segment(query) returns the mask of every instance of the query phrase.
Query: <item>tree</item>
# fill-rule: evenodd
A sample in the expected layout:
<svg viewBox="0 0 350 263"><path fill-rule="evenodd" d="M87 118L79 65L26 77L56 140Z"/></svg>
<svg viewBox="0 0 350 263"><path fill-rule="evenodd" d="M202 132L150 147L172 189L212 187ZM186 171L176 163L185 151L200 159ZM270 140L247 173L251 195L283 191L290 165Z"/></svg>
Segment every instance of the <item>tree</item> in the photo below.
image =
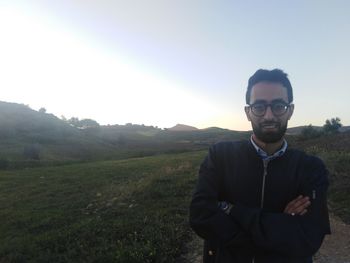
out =
<svg viewBox="0 0 350 263"><path fill-rule="evenodd" d="M327 119L323 127L323 130L325 134L332 134L337 133L339 132L339 128L342 127L341 121L340 118L336 117L337 118Z"/></svg>
<svg viewBox="0 0 350 263"><path fill-rule="evenodd" d="M71 125L75 127L79 127L79 119L76 117L71 117L67 122Z"/></svg>
<svg viewBox="0 0 350 263"><path fill-rule="evenodd" d="M100 126L98 122L94 120L90 119L83 119L79 121L79 127L84 129L87 128L96 128Z"/></svg>
<svg viewBox="0 0 350 263"><path fill-rule="evenodd" d="M46 113L46 109L43 107L42 106L39 110L40 113Z"/></svg>
<svg viewBox="0 0 350 263"><path fill-rule="evenodd" d="M100 126L99 123L94 120L90 119L85 119L79 120L79 118L75 117L71 117L67 122L71 125L77 128L83 129L90 128L96 128Z"/></svg>

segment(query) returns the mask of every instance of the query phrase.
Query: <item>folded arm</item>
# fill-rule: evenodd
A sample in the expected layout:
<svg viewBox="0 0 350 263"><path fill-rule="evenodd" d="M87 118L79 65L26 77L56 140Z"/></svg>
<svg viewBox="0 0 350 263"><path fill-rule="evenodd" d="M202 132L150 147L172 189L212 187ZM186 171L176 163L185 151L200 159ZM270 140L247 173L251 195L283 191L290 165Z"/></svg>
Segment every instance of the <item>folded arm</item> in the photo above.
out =
<svg viewBox="0 0 350 263"><path fill-rule="evenodd" d="M209 154L200 167L198 181L192 200L190 207L190 224L194 231L201 237L207 240L212 240L220 242L226 246L235 247L242 247L251 248L253 245L250 235L231 217L224 213L218 206L218 191L220 182L219 181L219 171L214 164L215 161L213 155L210 150Z"/></svg>
<svg viewBox="0 0 350 263"><path fill-rule="evenodd" d="M324 236L330 233L326 195L328 186L327 172L322 162L319 161L311 167L307 167L308 178L302 187L304 192L308 197L298 197L287 205L283 213L270 213L262 211L261 209L251 208L238 204L233 206L230 212L230 216L245 230L250 233L254 243L257 247L265 250L274 251L281 254L296 257L305 257L313 255L321 246Z"/></svg>
<svg viewBox="0 0 350 263"><path fill-rule="evenodd" d="M212 147L207 157L200 167L199 176L196 189L194 193L190 208L190 222L191 226L198 235L207 240L217 240L229 247L242 247L269 251L288 256L295 257L305 257L313 255L319 248L323 240L324 236L330 232L326 196L328 185L327 172L322 162L318 160L311 165L306 167L304 172L309 175L303 184L302 188L302 193L303 197L292 200L281 213L272 213L266 212L261 209L248 207L240 204L235 204L228 215L223 212L218 206L219 197L218 194L220 183L220 171L215 164L215 156Z"/></svg>

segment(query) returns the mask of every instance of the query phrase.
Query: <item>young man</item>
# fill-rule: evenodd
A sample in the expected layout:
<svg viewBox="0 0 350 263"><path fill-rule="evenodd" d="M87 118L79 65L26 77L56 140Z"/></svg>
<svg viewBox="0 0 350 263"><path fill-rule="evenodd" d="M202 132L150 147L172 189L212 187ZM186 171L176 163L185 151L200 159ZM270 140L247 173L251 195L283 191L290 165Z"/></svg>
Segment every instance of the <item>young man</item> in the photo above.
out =
<svg viewBox="0 0 350 263"><path fill-rule="evenodd" d="M231 142L223 142L213 145L200 167L198 180L190 208L190 223L195 232L205 240L203 262L238 263L253 262L257 263L312 262L312 255L319 249L325 235L330 233L326 194L328 186L327 171L321 160L297 150L290 149L284 137L288 121L292 116L294 108L292 87L285 73L277 68L271 71L259 69L249 80L246 97L245 113L253 128L253 134L249 141Z"/></svg>

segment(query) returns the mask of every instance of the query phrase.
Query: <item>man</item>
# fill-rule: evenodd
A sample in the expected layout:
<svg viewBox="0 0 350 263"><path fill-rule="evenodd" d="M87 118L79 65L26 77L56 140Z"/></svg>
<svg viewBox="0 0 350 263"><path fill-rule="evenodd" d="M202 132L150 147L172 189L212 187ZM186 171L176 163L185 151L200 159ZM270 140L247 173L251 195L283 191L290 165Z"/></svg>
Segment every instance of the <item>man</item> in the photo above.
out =
<svg viewBox="0 0 350 263"><path fill-rule="evenodd" d="M190 208L190 223L195 232L204 239L204 262L237 263L253 262L257 263L312 262L312 255L319 249L325 235L330 233L326 196L328 186L327 171L321 160L297 150L290 149L284 137L288 121L292 116L294 108L292 87L286 73L278 69L266 70L259 69L249 80L246 97L245 113L253 128L253 133L249 141L223 142L213 145L200 167L198 180Z"/></svg>

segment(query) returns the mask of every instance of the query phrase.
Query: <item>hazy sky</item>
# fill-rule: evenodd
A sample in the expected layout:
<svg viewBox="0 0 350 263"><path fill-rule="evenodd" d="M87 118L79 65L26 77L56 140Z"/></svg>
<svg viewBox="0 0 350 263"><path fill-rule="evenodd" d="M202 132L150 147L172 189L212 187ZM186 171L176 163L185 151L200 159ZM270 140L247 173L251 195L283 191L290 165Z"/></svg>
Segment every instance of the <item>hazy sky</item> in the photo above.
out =
<svg viewBox="0 0 350 263"><path fill-rule="evenodd" d="M289 126L312 124L322 126L327 118L340 117L344 125L350 125L350 87L346 78L350 75L350 1L300 1L241 1L141 0L137 1L129 0L32 1L0 0L0 100L26 104L36 110L43 107L57 116L91 118L102 124L121 124L130 123L169 127L181 123L203 128L214 126L238 130L251 129L243 110L245 103L244 97L248 78L259 68L281 68L288 73L294 89L295 111Z"/></svg>

